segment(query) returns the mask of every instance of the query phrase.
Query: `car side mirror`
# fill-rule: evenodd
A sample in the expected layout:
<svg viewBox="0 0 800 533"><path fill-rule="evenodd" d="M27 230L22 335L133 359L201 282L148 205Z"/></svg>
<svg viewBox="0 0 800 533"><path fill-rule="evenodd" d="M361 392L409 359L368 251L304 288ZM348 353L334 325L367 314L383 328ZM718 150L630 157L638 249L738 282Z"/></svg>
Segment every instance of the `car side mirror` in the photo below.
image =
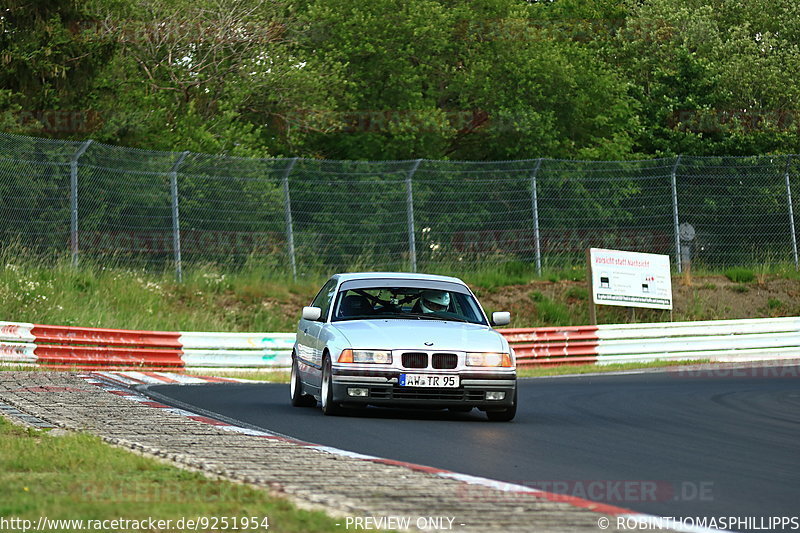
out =
<svg viewBox="0 0 800 533"><path fill-rule="evenodd" d="M302 313L302 318L306 320L313 321L318 321L321 316L321 309L318 307L308 306L303 308Z"/></svg>
<svg viewBox="0 0 800 533"><path fill-rule="evenodd" d="M493 326L502 326L510 324L511 319L510 312L493 312L492 314L491 321Z"/></svg>

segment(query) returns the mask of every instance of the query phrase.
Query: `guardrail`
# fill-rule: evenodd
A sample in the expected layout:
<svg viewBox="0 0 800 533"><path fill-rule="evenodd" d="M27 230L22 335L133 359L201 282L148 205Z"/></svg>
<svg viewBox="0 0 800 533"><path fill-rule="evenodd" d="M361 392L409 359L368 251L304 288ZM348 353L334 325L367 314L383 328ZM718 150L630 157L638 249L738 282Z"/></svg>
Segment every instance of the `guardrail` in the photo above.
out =
<svg viewBox="0 0 800 533"><path fill-rule="evenodd" d="M533 366L594 363L598 364L701 359L724 362L732 361L800 358L800 317L786 317L782 318L661 323L626 324L545 328L505 329L500 331L513 347L520 367Z"/></svg>
<svg viewBox="0 0 800 533"><path fill-rule="evenodd" d="M290 364L290 357L295 335L287 333L225 333L145 331L41 325L29 323L0 322L0 362L83 369L104 368L129 368L168 369L222 367L287 368Z"/></svg>
<svg viewBox="0 0 800 533"><path fill-rule="evenodd" d="M612 325L499 329L515 350L518 367L572 364L596 364L703 359L724 362L734 361L800 358L800 317L782 318ZM289 368L295 333L162 332L38 325L29 323L0 322L0 362L86 369L102 367L165 369L198 368Z"/></svg>

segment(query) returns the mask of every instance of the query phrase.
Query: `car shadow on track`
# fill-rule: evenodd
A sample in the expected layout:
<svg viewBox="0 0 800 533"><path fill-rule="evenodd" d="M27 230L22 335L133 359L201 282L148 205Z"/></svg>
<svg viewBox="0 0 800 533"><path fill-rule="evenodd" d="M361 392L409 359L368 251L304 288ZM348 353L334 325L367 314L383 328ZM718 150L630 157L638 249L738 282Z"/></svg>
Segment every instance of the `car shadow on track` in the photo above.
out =
<svg viewBox="0 0 800 533"><path fill-rule="evenodd" d="M447 409L427 408L387 407L347 407L342 410L338 417L389 420L393 419L402 420L445 421L462 422L488 422L485 413L476 409L469 412L454 412ZM310 408L304 411L313 416L324 416L319 408ZM293 409L294 414L299 411Z"/></svg>

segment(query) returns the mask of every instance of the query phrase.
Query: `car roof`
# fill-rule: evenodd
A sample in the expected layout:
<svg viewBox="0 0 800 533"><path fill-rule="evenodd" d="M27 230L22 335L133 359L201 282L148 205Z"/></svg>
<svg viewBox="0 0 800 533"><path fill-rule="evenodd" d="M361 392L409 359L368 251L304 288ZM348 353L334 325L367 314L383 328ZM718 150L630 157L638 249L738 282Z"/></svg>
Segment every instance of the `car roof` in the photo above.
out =
<svg viewBox="0 0 800 533"><path fill-rule="evenodd" d="M463 281L458 278L446 276L418 273L390 272L362 272L358 273L339 273L334 275L333 278L344 281L367 279L387 279L410 280L424 280L443 281L465 285Z"/></svg>

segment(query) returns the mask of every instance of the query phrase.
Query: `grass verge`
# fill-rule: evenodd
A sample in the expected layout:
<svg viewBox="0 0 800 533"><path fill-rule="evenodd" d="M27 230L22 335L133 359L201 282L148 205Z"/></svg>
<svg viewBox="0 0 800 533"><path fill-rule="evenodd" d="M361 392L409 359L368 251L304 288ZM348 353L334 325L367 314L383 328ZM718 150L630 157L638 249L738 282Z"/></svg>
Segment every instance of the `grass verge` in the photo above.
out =
<svg viewBox="0 0 800 533"><path fill-rule="evenodd" d="M630 363L599 365L592 364L578 365L562 365L538 368L519 368L517 373L519 377L541 377L565 375L595 373L606 373L630 370L651 369L707 363L711 362L707 360L689 360L687 361L657 361L646 363Z"/></svg>
<svg viewBox="0 0 800 533"><path fill-rule="evenodd" d="M75 326L172 331L230 331L290 332L295 330L301 308L310 302L330 272L311 274L294 280L280 269L252 263L236 269L217 266L192 264L186 268L183 283L176 283L173 272L94 262L85 257L78 268L73 267L68 258L41 261L22 251L7 249L0 253L0 306L3 310L1 320ZM531 265L514 262L497 267L439 269L431 272L458 275L471 286L487 311L511 311L513 327L559 326L588 324L588 294L583 267L574 266L545 272L539 277ZM673 279L674 311L672 321L789 316L800 314L800 275L791 268L775 266L755 273L745 269L729 269L727 275L693 272L694 280L678 277ZM612 306L597 306L599 323L658 322L670 320L670 314L662 311L638 309L634 318L629 309Z"/></svg>
<svg viewBox="0 0 800 533"><path fill-rule="evenodd" d="M293 331L300 309L310 301L324 280L315 278L296 281L270 270L246 269L228 271L212 265L198 266L187 271L182 283L176 282L172 272L160 272L121 266L92 264L88 259L75 269L66 259L43 263L21 256L11 256L0 253L0 306L3 310L2 320L73 326L174 331Z"/></svg>
<svg viewBox="0 0 800 533"><path fill-rule="evenodd" d="M41 516L56 520L113 520L117 519L140 520L172 520L173 531L178 520L206 517L268 518L269 530L288 532L321 532L336 531L335 520L320 512L299 510L286 500L272 497L265 492L240 484L207 479L199 473L189 472L103 443L99 438L84 434L70 433L56 437L48 432L19 427L0 417L0 517L32 520L35 525ZM73 531L78 528L63 524L50 530Z"/></svg>
<svg viewBox="0 0 800 533"><path fill-rule="evenodd" d="M186 374L197 376L208 376L259 381L282 383L289 383L290 377L290 371L285 371L275 370L231 371L227 370L218 372L211 369L206 370L187 370Z"/></svg>

